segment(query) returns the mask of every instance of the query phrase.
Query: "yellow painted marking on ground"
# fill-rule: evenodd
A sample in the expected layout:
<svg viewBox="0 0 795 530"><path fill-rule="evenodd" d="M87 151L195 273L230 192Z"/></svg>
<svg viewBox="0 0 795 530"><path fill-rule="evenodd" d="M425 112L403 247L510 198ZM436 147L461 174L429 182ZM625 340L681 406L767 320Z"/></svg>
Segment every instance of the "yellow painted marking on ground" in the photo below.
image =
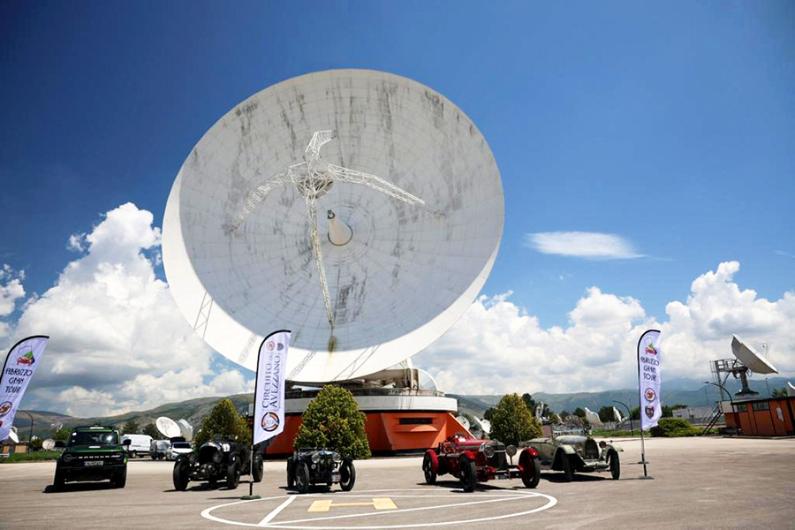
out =
<svg viewBox="0 0 795 530"><path fill-rule="evenodd" d="M308 509L308 512L316 513L317 512L328 512L332 507L336 508L345 507L372 507L376 510L393 510L398 508L391 498L373 498L371 502L335 502L332 500L318 500L313 502Z"/></svg>

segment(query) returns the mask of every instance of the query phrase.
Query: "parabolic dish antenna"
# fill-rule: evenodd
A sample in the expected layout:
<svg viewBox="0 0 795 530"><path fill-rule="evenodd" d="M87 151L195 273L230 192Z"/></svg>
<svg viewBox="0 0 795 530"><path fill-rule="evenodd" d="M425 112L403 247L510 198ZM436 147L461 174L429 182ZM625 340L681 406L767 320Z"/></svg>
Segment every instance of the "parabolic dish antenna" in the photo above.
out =
<svg viewBox="0 0 795 530"><path fill-rule="evenodd" d="M349 379L383 370L419 352L443 334L468 309L488 277L497 254L503 226L503 192L498 168L486 141L470 119L440 93L409 79L382 72L359 70L333 70L295 77L258 92L229 111L202 137L183 164L173 184L164 215L163 260L171 291L185 318L212 348L239 364L254 370L261 338L276 329L292 329L286 379L298 382L323 382Z"/></svg>
<svg viewBox="0 0 795 530"><path fill-rule="evenodd" d="M45 450L50 450L54 449L55 445L55 440L51 439L45 439L42 443L42 448Z"/></svg>
<svg viewBox="0 0 795 530"><path fill-rule="evenodd" d="M462 416L458 416L457 418L456 416L456 421L468 431L470 428L470 423L468 419L466 417Z"/></svg>
<svg viewBox="0 0 795 530"><path fill-rule="evenodd" d="M14 430L10 430L9 433L8 437L14 444L19 443L19 438L18 433Z"/></svg>
<svg viewBox="0 0 795 530"><path fill-rule="evenodd" d="M736 336L733 335L731 345L733 354L739 361L753 372L759 374L771 374L778 373L777 369L765 359L756 353Z"/></svg>
<svg viewBox="0 0 795 530"><path fill-rule="evenodd" d="M165 438L169 438L179 437L181 433L179 425L173 420L167 417L157 417L155 424L157 429Z"/></svg>
<svg viewBox="0 0 795 530"><path fill-rule="evenodd" d="M185 419L181 419L177 421L177 423L182 437L188 442L192 441L194 432L193 431L193 427Z"/></svg>

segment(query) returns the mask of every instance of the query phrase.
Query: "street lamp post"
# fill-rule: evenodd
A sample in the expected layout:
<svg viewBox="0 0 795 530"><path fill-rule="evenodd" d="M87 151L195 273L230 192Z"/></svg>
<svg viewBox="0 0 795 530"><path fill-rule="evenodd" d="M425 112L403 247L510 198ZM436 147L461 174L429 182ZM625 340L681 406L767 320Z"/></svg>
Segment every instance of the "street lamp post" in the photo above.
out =
<svg viewBox="0 0 795 530"><path fill-rule="evenodd" d="M614 400L612 400L613 402L623 406L627 411L628 417L630 422L630 426L631 434L634 434L634 430L631 415L631 411L628 406L628 405L620 401Z"/></svg>
<svg viewBox="0 0 795 530"><path fill-rule="evenodd" d="M33 417L31 413L27 411L23 411L21 410L18 412L22 412L26 414L27 414L30 420L29 439L28 438L29 443L29 447L32 440L32 439L34 423Z"/></svg>

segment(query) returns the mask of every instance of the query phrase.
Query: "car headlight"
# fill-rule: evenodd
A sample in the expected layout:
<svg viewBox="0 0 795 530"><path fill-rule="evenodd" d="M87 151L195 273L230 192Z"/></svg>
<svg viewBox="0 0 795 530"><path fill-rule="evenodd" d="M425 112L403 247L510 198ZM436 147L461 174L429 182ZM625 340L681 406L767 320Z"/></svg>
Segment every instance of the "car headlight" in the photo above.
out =
<svg viewBox="0 0 795 530"><path fill-rule="evenodd" d="M212 458L215 463L220 463L222 459L222 456L220 452L219 451L215 451Z"/></svg>
<svg viewBox="0 0 795 530"><path fill-rule="evenodd" d="M318 463L320 459L320 455L318 452L314 452L311 457L312 462L314 463Z"/></svg>
<svg viewBox="0 0 795 530"><path fill-rule="evenodd" d="M517 452L517 447L513 445L508 445L506 448L506 454L510 457L514 457Z"/></svg>
<svg viewBox="0 0 795 530"><path fill-rule="evenodd" d="M483 444L482 447L483 452L487 458L489 458L493 457L495 453L495 449L493 445L489 444Z"/></svg>
<svg viewBox="0 0 795 530"><path fill-rule="evenodd" d="M332 456L334 462L337 463L341 462L342 458L340 454L338 452L334 452Z"/></svg>
<svg viewBox="0 0 795 530"><path fill-rule="evenodd" d="M65 453L63 456L63 461L66 463L72 462L75 458L71 453Z"/></svg>

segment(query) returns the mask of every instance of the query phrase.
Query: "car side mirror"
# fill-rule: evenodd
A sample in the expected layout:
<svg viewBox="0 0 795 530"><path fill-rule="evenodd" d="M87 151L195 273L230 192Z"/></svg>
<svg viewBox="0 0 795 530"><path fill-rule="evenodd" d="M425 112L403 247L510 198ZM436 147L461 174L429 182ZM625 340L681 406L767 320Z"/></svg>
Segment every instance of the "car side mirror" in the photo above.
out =
<svg viewBox="0 0 795 530"><path fill-rule="evenodd" d="M131 439L125 439L122 443L123 446L130 446L131 444Z"/></svg>
<svg viewBox="0 0 795 530"><path fill-rule="evenodd" d="M54 447L57 448L65 448L65 443L62 441L55 441Z"/></svg>

